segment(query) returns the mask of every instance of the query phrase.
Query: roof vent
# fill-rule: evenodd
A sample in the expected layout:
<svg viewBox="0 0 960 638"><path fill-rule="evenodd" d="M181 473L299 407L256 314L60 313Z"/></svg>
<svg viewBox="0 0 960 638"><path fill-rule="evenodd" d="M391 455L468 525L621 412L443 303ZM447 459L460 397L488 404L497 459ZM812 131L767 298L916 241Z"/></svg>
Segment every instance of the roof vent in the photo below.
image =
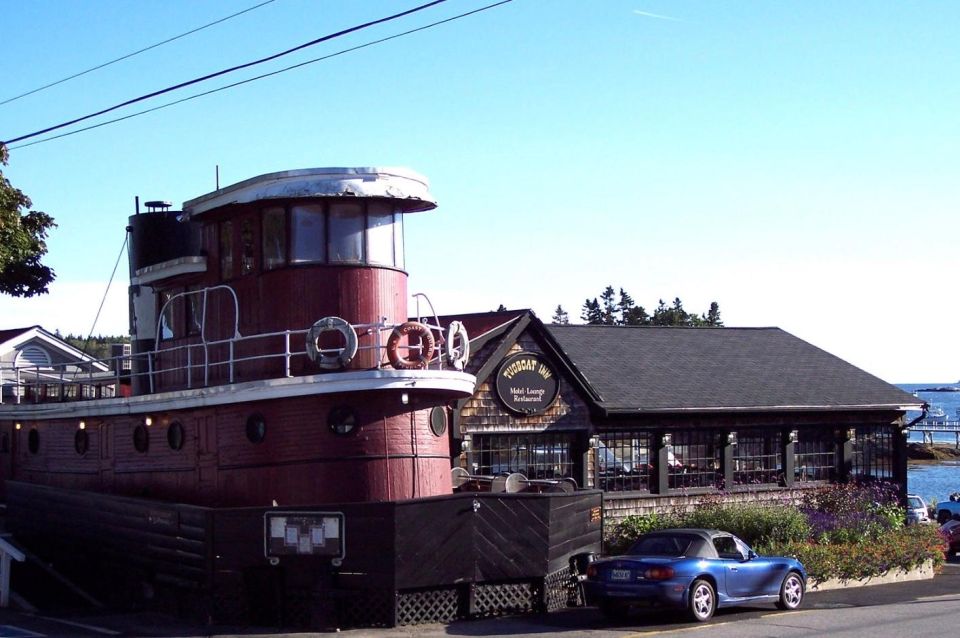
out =
<svg viewBox="0 0 960 638"><path fill-rule="evenodd" d="M153 200L145 202L145 206L148 208L148 212L164 211L172 206L171 202L160 200Z"/></svg>

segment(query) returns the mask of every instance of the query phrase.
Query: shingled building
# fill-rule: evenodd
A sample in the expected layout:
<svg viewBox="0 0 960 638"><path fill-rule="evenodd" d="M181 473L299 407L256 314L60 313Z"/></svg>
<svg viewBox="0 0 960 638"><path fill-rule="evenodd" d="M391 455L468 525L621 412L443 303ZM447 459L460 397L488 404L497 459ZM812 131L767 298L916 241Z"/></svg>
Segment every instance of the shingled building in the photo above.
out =
<svg viewBox="0 0 960 638"><path fill-rule="evenodd" d="M479 378L475 395L459 402L454 413L454 464L479 477L517 471L534 480L575 479L580 486L604 490L606 515L614 517L697 503L705 494L738 500L776 498L825 483L858 480L890 480L906 493L906 411L922 409L923 401L778 328L689 328L543 324L530 310L460 316L473 338L470 371Z"/></svg>

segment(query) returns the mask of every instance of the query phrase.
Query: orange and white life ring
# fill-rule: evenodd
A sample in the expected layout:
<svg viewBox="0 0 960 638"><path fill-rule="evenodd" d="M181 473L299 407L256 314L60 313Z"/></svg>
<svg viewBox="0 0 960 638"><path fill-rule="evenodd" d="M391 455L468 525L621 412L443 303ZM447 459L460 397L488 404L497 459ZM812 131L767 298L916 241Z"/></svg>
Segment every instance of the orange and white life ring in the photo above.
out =
<svg viewBox="0 0 960 638"><path fill-rule="evenodd" d="M430 329L424 324L411 321L402 324L394 328L386 344L387 356L392 366L396 369L424 369L433 356L435 345L435 339ZM400 342L404 337L411 338L419 337L420 341L419 346L408 346L408 353L406 357L401 357L399 353Z"/></svg>
<svg viewBox="0 0 960 638"><path fill-rule="evenodd" d="M321 319L314 323L306 336L306 351L309 358L324 369L341 369L345 367L352 361L358 350L358 337L352 325L340 317L330 316ZM345 343L343 347L333 351L329 350L325 351L320 348L319 341L321 334L330 331L336 331L342 335Z"/></svg>
<svg viewBox="0 0 960 638"><path fill-rule="evenodd" d="M470 344L468 335L465 326L459 321L454 320L449 324L444 347L445 354L447 361L454 369L462 371L467 363L470 353Z"/></svg>

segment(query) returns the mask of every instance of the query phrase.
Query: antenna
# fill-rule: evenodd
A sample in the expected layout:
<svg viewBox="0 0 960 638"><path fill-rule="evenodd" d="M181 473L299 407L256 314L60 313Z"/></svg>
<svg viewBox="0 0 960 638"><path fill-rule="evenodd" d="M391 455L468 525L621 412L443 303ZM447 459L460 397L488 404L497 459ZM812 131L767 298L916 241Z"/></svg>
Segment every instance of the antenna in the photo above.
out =
<svg viewBox="0 0 960 638"><path fill-rule="evenodd" d="M219 190L219 164L215 165L215 181L216 189L214 190Z"/></svg>

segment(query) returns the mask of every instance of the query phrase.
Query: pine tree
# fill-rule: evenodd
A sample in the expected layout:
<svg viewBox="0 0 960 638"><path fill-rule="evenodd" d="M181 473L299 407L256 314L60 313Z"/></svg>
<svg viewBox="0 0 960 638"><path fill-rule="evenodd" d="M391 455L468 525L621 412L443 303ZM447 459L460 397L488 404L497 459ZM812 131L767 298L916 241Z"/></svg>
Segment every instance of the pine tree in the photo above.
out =
<svg viewBox="0 0 960 638"><path fill-rule="evenodd" d="M617 304L615 300L615 291L613 287L608 285L601 294L602 304L603 302L601 323L605 325L612 325L616 324L616 320Z"/></svg>
<svg viewBox="0 0 960 638"><path fill-rule="evenodd" d="M596 298L591 301L588 297L585 301L582 307L581 318L585 323L597 325L603 323L603 313Z"/></svg>
<svg viewBox="0 0 960 638"><path fill-rule="evenodd" d="M720 314L719 305L716 301L712 301L708 313L703 316L704 324L711 327L723 327L723 323Z"/></svg>
<svg viewBox="0 0 960 638"><path fill-rule="evenodd" d="M569 324L569 316L567 312L558 304L557 308L556 308L552 317L552 323L559 325L565 325Z"/></svg>

